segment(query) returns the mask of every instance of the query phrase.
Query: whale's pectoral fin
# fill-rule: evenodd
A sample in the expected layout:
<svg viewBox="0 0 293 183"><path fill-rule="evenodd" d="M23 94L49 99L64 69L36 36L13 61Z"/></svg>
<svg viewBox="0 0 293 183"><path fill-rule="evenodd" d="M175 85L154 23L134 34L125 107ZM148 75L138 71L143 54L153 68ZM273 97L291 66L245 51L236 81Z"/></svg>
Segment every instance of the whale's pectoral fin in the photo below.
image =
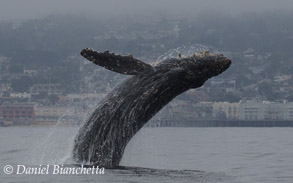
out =
<svg viewBox="0 0 293 183"><path fill-rule="evenodd" d="M115 55L114 53L110 53L106 51L102 53L91 49L86 48L81 51L81 55L86 58L92 62L105 68L109 70L117 72L123 74L132 75L136 75L144 70L152 68L152 66L132 57L131 55L127 56Z"/></svg>

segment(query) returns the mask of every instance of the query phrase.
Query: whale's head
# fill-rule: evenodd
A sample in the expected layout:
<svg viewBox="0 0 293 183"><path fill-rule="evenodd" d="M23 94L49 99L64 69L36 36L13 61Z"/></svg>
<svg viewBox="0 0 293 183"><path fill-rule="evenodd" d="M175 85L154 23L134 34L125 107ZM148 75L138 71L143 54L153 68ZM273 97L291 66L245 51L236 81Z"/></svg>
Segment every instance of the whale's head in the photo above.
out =
<svg viewBox="0 0 293 183"><path fill-rule="evenodd" d="M191 88L195 88L200 86L204 84L204 82L210 78L218 75L228 69L231 64L231 60L226 57L222 54L210 54L207 52L198 55L194 55L187 57L179 59L179 65L181 64L184 69L184 74L187 81L190 85Z"/></svg>

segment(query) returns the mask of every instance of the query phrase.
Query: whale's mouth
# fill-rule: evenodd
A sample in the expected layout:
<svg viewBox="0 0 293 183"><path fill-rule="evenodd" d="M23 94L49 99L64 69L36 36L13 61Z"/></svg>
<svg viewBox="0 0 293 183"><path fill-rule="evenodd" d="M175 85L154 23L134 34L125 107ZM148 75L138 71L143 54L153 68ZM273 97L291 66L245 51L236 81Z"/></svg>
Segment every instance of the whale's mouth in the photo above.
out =
<svg viewBox="0 0 293 183"><path fill-rule="evenodd" d="M222 73L227 70L230 66L232 62L231 59L229 59L225 57L224 57L219 60L217 59L213 62L212 63L210 67L210 69L211 69L209 73L210 77L216 76Z"/></svg>
<svg viewBox="0 0 293 183"><path fill-rule="evenodd" d="M232 62L230 59L226 59L223 61L222 72L228 69L230 66Z"/></svg>
<svg viewBox="0 0 293 183"><path fill-rule="evenodd" d="M223 71L227 70L230 66L232 62L230 59L227 59L222 62L224 62L223 66L224 70Z"/></svg>

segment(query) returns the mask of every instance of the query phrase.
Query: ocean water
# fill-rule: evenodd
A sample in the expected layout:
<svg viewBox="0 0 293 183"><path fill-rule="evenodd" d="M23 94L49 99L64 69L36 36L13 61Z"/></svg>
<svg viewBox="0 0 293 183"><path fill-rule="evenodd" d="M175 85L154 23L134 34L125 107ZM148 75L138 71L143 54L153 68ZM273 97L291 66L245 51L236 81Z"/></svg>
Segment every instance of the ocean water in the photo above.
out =
<svg viewBox="0 0 293 183"><path fill-rule="evenodd" d="M77 133L78 128L74 127L1 127L0 132L0 183L28 182L69 182L73 183L78 182L128 182L134 183L139 182L143 183L150 182L197 182L206 183L217 182L224 183L229 182L242 183L253 182L257 183L261 182L272 183L280 182L289 183L293 183L293 128L143 128L131 141L127 147L123 158L121 164L125 168L115 169L105 169L104 174L68 175L53 175L51 170L54 165L68 167L77 167L74 162L70 162L70 153L72 148L74 135ZM49 166L50 169L49 174L41 175L34 175L16 174L17 166L22 165L26 167L44 167ZM11 165L13 169L12 173L8 175L3 172L7 165Z"/></svg>

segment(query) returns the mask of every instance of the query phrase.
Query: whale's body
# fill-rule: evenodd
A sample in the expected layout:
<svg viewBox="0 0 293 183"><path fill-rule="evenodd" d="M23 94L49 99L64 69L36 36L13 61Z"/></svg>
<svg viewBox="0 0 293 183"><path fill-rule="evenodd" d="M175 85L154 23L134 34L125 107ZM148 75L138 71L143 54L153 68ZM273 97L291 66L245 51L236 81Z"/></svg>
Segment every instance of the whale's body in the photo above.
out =
<svg viewBox="0 0 293 183"><path fill-rule="evenodd" d="M106 167L113 167L118 166L123 154L125 147L130 140L152 117L175 97L191 88L196 88L202 86L206 80L225 71L230 65L231 61L222 55L196 55L185 58L177 58L165 60L153 67L136 59L131 56L118 56L107 52L101 53L89 49L85 49L80 53L94 63L102 66L110 70L125 74L135 75L127 79L106 96L79 131L75 139L75 144L73 152L73 158L80 163L88 163Z"/></svg>

